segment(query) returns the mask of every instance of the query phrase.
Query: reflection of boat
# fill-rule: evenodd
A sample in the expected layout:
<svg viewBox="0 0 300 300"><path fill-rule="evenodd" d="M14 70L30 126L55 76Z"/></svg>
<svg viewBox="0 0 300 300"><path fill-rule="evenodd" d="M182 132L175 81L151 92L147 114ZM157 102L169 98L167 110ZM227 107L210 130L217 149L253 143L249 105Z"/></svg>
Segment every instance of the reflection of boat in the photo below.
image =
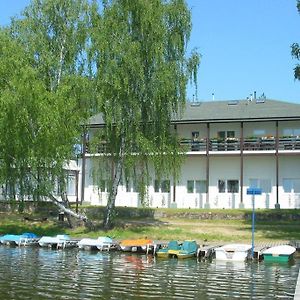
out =
<svg viewBox="0 0 300 300"><path fill-rule="evenodd" d="M169 250L171 250L175 251L180 250L180 246L176 240L173 240L168 243L167 247L159 249L156 253L157 257L162 258L168 258L169 254Z"/></svg>
<svg viewBox="0 0 300 300"><path fill-rule="evenodd" d="M68 235L62 234L63 235L58 235L54 237L47 236L43 236L39 241L39 245L42 247L52 247L61 248L74 247L77 245L78 241L73 240L72 241Z"/></svg>
<svg viewBox="0 0 300 300"><path fill-rule="evenodd" d="M156 245L153 240L147 239L128 239L120 242L120 247L122 251L137 252L144 252L149 253L151 250L151 252L155 252Z"/></svg>
<svg viewBox="0 0 300 300"><path fill-rule="evenodd" d="M262 254L265 261L270 262L286 262L290 260L293 256L296 251L296 248L292 246L288 245L280 245L282 246L277 246L269 248L265 250L264 250Z"/></svg>
<svg viewBox="0 0 300 300"><path fill-rule="evenodd" d="M109 237L98 237L97 239L85 238L79 241L78 243L78 247L81 249L97 249L101 251L108 251L113 248L116 248L116 242L114 241Z"/></svg>
<svg viewBox="0 0 300 300"><path fill-rule="evenodd" d="M188 258L195 257L197 252L198 246L196 242L195 241L191 241L185 240L178 250L171 250L173 249L168 250L168 255L171 256L179 258Z"/></svg>
<svg viewBox="0 0 300 300"><path fill-rule="evenodd" d="M252 246L247 244L229 244L221 247L216 248L215 251L216 256L216 260L241 261L244 261L249 258L251 257L251 250Z"/></svg>
<svg viewBox="0 0 300 300"><path fill-rule="evenodd" d="M30 245L35 244L37 243L39 239L37 235L33 233L24 233L20 235L9 234L3 235L5 236L0 237L0 241L2 244L13 245L19 245L17 246L26 245Z"/></svg>

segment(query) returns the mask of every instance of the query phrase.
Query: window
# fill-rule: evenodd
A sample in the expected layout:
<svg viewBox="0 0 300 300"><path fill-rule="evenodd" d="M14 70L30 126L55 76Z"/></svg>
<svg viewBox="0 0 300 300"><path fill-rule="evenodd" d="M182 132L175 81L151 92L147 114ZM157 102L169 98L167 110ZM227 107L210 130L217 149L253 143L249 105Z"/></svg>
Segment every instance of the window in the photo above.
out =
<svg viewBox="0 0 300 300"><path fill-rule="evenodd" d="M67 178L67 194L70 196L75 196L76 194L76 178L75 174L69 174Z"/></svg>
<svg viewBox="0 0 300 300"><path fill-rule="evenodd" d="M188 180L187 183L187 193L196 193L198 194L203 193L207 193L206 180Z"/></svg>
<svg viewBox="0 0 300 300"><path fill-rule="evenodd" d="M272 188L271 184L271 180L269 179L260 179L254 178L256 179L250 179L249 182L249 187L254 188L260 188L262 189L262 193L271 193Z"/></svg>
<svg viewBox="0 0 300 300"><path fill-rule="evenodd" d="M218 131L217 136L219 139L225 139L226 135L226 132L224 131Z"/></svg>
<svg viewBox="0 0 300 300"><path fill-rule="evenodd" d="M217 133L217 137L220 139L230 138L234 138L235 136L235 131L218 131Z"/></svg>
<svg viewBox="0 0 300 300"><path fill-rule="evenodd" d="M285 193L292 193L292 192L296 193L300 193L300 179L283 179L283 188Z"/></svg>
<svg viewBox="0 0 300 300"><path fill-rule="evenodd" d="M194 193L194 180L188 180L187 183L187 192L190 193Z"/></svg>
<svg viewBox="0 0 300 300"><path fill-rule="evenodd" d="M154 183L154 190L156 193L160 192L160 184L159 180L155 180Z"/></svg>
<svg viewBox="0 0 300 300"><path fill-rule="evenodd" d="M292 129L293 128L286 128L284 129L283 130L283 135L286 136L300 136L300 128L296 128Z"/></svg>
<svg viewBox="0 0 300 300"><path fill-rule="evenodd" d="M227 187L228 193L238 193L239 191L239 181L237 180L228 180L227 183Z"/></svg>
<svg viewBox="0 0 300 300"><path fill-rule="evenodd" d="M218 189L219 193L225 193L225 180L218 180Z"/></svg>
<svg viewBox="0 0 300 300"><path fill-rule="evenodd" d="M157 193L170 193L170 180L166 180L158 181L160 180L155 180L154 183L154 191Z"/></svg>
<svg viewBox="0 0 300 300"><path fill-rule="evenodd" d="M235 136L235 131L227 131L227 138L234 138Z"/></svg>
<svg viewBox="0 0 300 300"><path fill-rule="evenodd" d="M226 180L218 180L218 189L219 193L238 193L239 191L239 181L237 180L230 180L224 181Z"/></svg>
<svg viewBox="0 0 300 300"><path fill-rule="evenodd" d="M193 131L192 133L192 137L193 141L197 141L199 138L199 131Z"/></svg>
<svg viewBox="0 0 300 300"><path fill-rule="evenodd" d="M266 135L266 130L262 129L254 129L253 131L253 135L256 136L262 136Z"/></svg>

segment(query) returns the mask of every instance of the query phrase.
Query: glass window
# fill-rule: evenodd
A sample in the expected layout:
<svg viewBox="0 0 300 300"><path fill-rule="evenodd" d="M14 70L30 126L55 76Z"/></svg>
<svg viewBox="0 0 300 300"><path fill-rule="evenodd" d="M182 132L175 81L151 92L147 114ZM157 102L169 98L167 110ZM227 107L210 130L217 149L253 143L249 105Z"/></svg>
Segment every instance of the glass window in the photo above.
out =
<svg viewBox="0 0 300 300"><path fill-rule="evenodd" d="M271 180L269 179L261 179L260 182L260 188L261 188L263 193L271 193L271 188L272 190L271 184Z"/></svg>
<svg viewBox="0 0 300 300"><path fill-rule="evenodd" d="M262 189L262 193L271 193L272 188L271 184L271 180L269 179L250 179L250 183L249 187L252 188L260 188Z"/></svg>
<svg viewBox="0 0 300 300"><path fill-rule="evenodd" d="M259 188L259 184L258 179L250 179L249 182L250 180L249 187L252 188Z"/></svg>
<svg viewBox="0 0 300 300"><path fill-rule="evenodd" d="M160 192L160 184L159 180L155 180L154 183L154 190L156 193Z"/></svg>
<svg viewBox="0 0 300 300"><path fill-rule="evenodd" d="M75 174L70 174L68 175L67 186L67 194L71 196L72 195L73 197L76 193L75 191L76 189L76 183Z"/></svg>
<svg viewBox="0 0 300 300"><path fill-rule="evenodd" d="M285 193L291 193L292 191L293 184L292 179L283 179L283 188Z"/></svg>
<svg viewBox="0 0 300 300"><path fill-rule="evenodd" d="M283 129L283 135L286 136L299 136L300 134L300 128L293 128L295 129L290 128L287 128Z"/></svg>
<svg viewBox="0 0 300 300"><path fill-rule="evenodd" d="M170 180L163 180L161 184L161 192L164 193L169 193L170 191Z"/></svg>
<svg viewBox="0 0 300 300"><path fill-rule="evenodd" d="M187 183L187 193L194 193L194 180L188 180Z"/></svg>
<svg viewBox="0 0 300 300"><path fill-rule="evenodd" d="M192 134L192 139L194 140L198 140L199 138L199 131L193 131Z"/></svg>
<svg viewBox="0 0 300 300"><path fill-rule="evenodd" d="M262 129L256 129L253 131L253 135L256 136L262 136L266 135L266 130Z"/></svg>
<svg viewBox="0 0 300 300"><path fill-rule="evenodd" d="M195 183L195 187L196 193L207 193L207 191L206 180L196 180Z"/></svg>
<svg viewBox="0 0 300 300"><path fill-rule="evenodd" d="M225 180L218 180L218 189L219 193L225 193Z"/></svg>
<svg viewBox="0 0 300 300"><path fill-rule="evenodd" d="M218 131L217 136L219 139L225 139L226 133L225 131Z"/></svg>
<svg viewBox="0 0 300 300"><path fill-rule="evenodd" d="M227 131L227 138L234 138L235 136L235 131Z"/></svg>
<svg viewBox="0 0 300 300"><path fill-rule="evenodd" d="M228 180L227 183L227 187L228 193L238 193L239 191L239 181L237 180Z"/></svg>

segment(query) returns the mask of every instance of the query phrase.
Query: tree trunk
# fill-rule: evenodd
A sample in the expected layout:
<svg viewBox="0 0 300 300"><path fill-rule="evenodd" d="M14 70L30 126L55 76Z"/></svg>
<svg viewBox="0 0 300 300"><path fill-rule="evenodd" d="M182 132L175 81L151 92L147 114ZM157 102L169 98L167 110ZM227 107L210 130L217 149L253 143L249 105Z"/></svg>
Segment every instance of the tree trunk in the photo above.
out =
<svg viewBox="0 0 300 300"><path fill-rule="evenodd" d="M120 152L115 164L113 177L111 191L110 189L108 201L106 208L104 217L103 226L106 230L107 229L111 228L115 210L115 201L117 196L118 188L119 184L121 180L123 165L123 152L125 145L125 144L123 137L121 141Z"/></svg>
<svg viewBox="0 0 300 300"><path fill-rule="evenodd" d="M72 216L84 222L86 227L91 228L89 229L94 229L94 226L92 222L86 216L82 214L76 213L72 210L69 208L65 207L65 205L58 200L51 194L48 195L48 196L52 203L53 203L58 207L65 213L66 213L67 217L70 216Z"/></svg>

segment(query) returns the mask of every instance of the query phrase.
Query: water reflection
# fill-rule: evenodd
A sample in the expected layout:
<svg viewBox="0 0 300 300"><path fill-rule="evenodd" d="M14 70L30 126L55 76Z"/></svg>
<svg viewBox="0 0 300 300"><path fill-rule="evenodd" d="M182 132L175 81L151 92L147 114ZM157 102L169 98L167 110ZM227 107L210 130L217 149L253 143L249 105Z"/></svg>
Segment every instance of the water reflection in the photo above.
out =
<svg viewBox="0 0 300 300"><path fill-rule="evenodd" d="M63 250L55 250L40 248L20 248L0 247L0 281L1 299L149 299L245 299L293 299L293 295L299 268L299 261L289 264L243 263L239 262L199 261L195 259L179 260L175 259L161 260L150 256L117 252L92 252L67 249Z"/></svg>

